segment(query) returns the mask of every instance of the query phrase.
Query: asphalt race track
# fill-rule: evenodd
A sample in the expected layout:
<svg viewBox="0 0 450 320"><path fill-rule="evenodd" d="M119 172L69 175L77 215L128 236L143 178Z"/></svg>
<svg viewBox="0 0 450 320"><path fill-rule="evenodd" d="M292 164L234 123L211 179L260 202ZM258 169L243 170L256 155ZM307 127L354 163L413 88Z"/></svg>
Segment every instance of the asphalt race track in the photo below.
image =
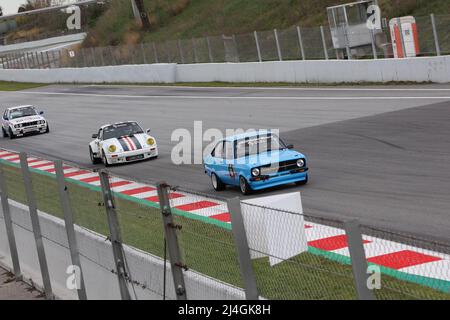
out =
<svg viewBox="0 0 450 320"><path fill-rule="evenodd" d="M217 194L213 191L208 178L203 172L201 165L174 165L171 161L171 151L176 142L170 141L173 130L184 127L192 132L195 120L203 120L203 129L252 128L280 129L282 138L310 157L310 184L303 187L289 186L255 194L259 196L301 190L305 212L331 217L359 217L362 222L407 232L450 243L450 85L424 85L420 86L362 87L265 89L108 86L52 86L20 92L1 93L2 107L32 103L45 112L51 128L49 135L31 136L14 140L0 139L1 147L21 151L51 159L58 158L91 168L88 152L88 143L100 125L125 120L138 120L144 128L151 128L159 143L161 156L156 160L111 168L119 175L150 182L162 180L194 191L229 197L241 196L236 188Z"/></svg>

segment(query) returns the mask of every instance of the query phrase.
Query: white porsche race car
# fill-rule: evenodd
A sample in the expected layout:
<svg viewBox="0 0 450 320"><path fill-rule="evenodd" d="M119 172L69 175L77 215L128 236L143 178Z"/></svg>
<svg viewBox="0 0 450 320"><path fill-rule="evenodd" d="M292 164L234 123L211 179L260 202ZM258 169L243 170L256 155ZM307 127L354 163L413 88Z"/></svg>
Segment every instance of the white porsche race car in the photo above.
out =
<svg viewBox="0 0 450 320"><path fill-rule="evenodd" d="M122 122L110 125L103 125L98 132L91 137L96 139L92 141L89 146L90 157L93 164L102 163L106 166L137 161L152 158L158 157L158 149L156 139L149 135L150 129L144 132L137 122L131 121L127 122Z"/></svg>
<svg viewBox="0 0 450 320"><path fill-rule="evenodd" d="M9 108L5 111L2 117L2 131L3 137L8 137L8 136L12 139L18 136L22 136L28 133L49 133L49 126L47 120L42 116L44 112L37 112L35 108L29 104L25 106L21 106Z"/></svg>

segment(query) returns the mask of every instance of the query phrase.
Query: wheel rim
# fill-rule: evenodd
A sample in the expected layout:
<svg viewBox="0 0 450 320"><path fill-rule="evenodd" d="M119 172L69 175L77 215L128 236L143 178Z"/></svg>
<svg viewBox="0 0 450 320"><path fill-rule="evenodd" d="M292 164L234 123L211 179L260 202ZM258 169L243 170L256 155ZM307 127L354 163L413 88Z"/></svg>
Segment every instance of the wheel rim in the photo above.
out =
<svg viewBox="0 0 450 320"><path fill-rule="evenodd" d="M215 190L216 188L217 190L218 183L217 178L215 174L212 174L211 176L212 184Z"/></svg>
<svg viewBox="0 0 450 320"><path fill-rule="evenodd" d="M246 191L246 184L244 178L241 177L240 182L240 187L242 192L245 193Z"/></svg>

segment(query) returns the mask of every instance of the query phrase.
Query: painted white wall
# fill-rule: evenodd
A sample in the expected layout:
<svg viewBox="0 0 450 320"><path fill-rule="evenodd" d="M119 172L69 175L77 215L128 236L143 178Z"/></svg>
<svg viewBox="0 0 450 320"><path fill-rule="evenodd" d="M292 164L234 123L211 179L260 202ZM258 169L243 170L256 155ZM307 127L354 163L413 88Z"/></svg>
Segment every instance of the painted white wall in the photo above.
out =
<svg viewBox="0 0 450 320"><path fill-rule="evenodd" d="M0 69L0 80L7 81L46 83L167 83L184 82L210 82L214 81L227 82L276 82L299 83L349 83L372 82L380 83L406 81L411 82L425 82L450 83L450 56L441 56L439 57L423 57L403 59L349 60L280 61L270 62L187 64L179 64L127 65L102 67L82 68L43 69L23 70Z"/></svg>
<svg viewBox="0 0 450 320"><path fill-rule="evenodd" d="M87 293L89 299L115 300L120 298L117 276L110 271L115 269L110 241L105 241L105 237L76 226L76 232ZM59 299L78 299L75 291L67 289L66 284L67 276L66 271L68 266L71 265L66 233L64 226L64 221L48 214L39 211L40 221L52 285L54 293ZM163 260L150 254L137 249L125 246L125 252L133 280L146 285L148 289L143 289L138 285L134 286L138 300L144 300L148 299L155 300L162 299L161 295L163 291ZM42 288L42 281L29 214L28 207L10 200L11 215L15 225L14 228L22 271L26 279L31 279L36 286ZM192 300L212 300L244 299L244 292L240 289L193 271L184 272L188 298ZM12 265L3 217L3 213L0 207L0 264L12 270ZM168 263L167 278L167 299L174 299L175 295L170 268L170 263ZM134 298L132 287L130 285L130 292Z"/></svg>

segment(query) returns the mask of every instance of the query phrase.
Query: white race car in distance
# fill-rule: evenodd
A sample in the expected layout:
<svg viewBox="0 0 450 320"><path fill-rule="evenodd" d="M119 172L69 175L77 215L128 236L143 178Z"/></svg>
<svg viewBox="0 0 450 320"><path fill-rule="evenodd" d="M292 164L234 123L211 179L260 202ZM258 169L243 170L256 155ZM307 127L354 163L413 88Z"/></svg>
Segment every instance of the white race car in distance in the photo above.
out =
<svg viewBox="0 0 450 320"><path fill-rule="evenodd" d="M1 120L2 124L2 133L4 138L8 136L12 139L18 136L22 136L28 133L49 133L49 126L47 120L42 116L44 112L37 112L34 106L29 105L21 106L8 108L4 113Z"/></svg>
<svg viewBox="0 0 450 320"><path fill-rule="evenodd" d="M96 139L92 141L89 146L90 157L93 164L102 163L106 166L137 161L152 158L158 157L158 149L156 139L149 135L150 130L144 132L137 122L130 121L128 122L122 122L110 125L105 125L100 128L98 132L91 137Z"/></svg>

